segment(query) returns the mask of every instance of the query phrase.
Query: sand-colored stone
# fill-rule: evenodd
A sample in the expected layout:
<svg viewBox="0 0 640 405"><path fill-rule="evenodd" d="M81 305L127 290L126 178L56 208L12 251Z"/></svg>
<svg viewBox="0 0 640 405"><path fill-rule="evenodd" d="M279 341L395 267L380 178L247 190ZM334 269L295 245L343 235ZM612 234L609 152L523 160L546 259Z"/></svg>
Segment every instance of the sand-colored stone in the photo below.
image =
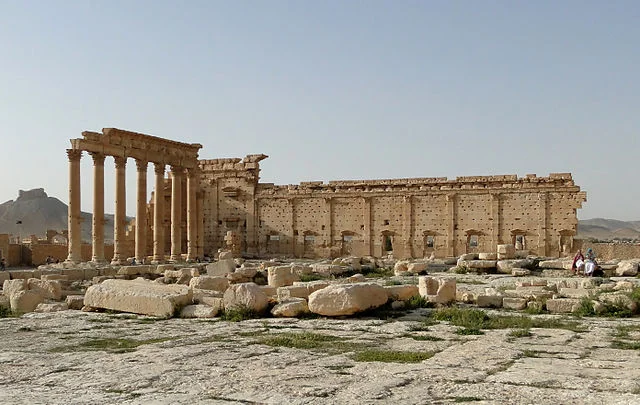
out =
<svg viewBox="0 0 640 405"><path fill-rule="evenodd" d="M309 312L308 304L306 300L302 298L291 298L285 301L280 302L271 309L271 314L276 317L297 317L301 315Z"/></svg>
<svg viewBox="0 0 640 405"><path fill-rule="evenodd" d="M191 288L200 289L211 290L223 292L227 289L229 285L229 280L225 277L220 277L204 275L199 276L191 278L189 285Z"/></svg>
<svg viewBox="0 0 640 405"><path fill-rule="evenodd" d="M384 287L373 283L360 283L356 284L345 284L331 285L327 287L310 294L308 301L309 310L314 313L326 316L339 316L350 315L384 305L388 300L388 294Z"/></svg>
<svg viewBox="0 0 640 405"><path fill-rule="evenodd" d="M267 294L255 283L241 283L239 284L231 284L224 294L224 306L225 310L236 309L242 309L247 308L259 313L265 311L269 302Z"/></svg>
<svg viewBox="0 0 640 405"><path fill-rule="evenodd" d="M392 285L390 286L386 286L384 287L387 291L389 299L402 301L406 301L412 298L420 295L418 286L414 285Z"/></svg>

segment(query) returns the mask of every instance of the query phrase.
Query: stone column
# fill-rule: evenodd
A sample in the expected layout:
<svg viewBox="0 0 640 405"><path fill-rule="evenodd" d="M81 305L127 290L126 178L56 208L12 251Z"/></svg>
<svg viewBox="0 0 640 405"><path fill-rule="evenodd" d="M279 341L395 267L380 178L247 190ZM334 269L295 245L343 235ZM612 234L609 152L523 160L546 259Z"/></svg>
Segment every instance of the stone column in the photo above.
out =
<svg viewBox="0 0 640 405"><path fill-rule="evenodd" d="M490 193L490 201L492 221L492 248L494 252L497 252L497 245L501 244L500 235L500 222L501 218L500 209L500 193Z"/></svg>
<svg viewBox="0 0 640 405"><path fill-rule="evenodd" d="M538 211L539 215L538 224L538 254L541 256L546 256L550 253L547 244L547 225L548 193L544 192L538 193Z"/></svg>
<svg viewBox="0 0 640 405"><path fill-rule="evenodd" d="M104 167L105 155L100 153L91 152L94 166L94 179L93 202L92 233L92 261L96 263L101 263L105 262L104 251Z"/></svg>
<svg viewBox="0 0 640 405"><path fill-rule="evenodd" d="M171 206L171 253L170 260L173 262L177 262L181 260L181 215L182 181L184 168L171 166L172 187Z"/></svg>
<svg viewBox="0 0 640 405"><path fill-rule="evenodd" d="M363 231L364 251L366 255L373 255L373 247L371 235L371 222L372 202L370 197L363 197L363 223L364 227Z"/></svg>
<svg viewBox="0 0 640 405"><path fill-rule="evenodd" d="M196 256L203 260L204 256L204 219L203 215L204 199L204 193L201 191L197 192L196 205L196 210L197 214L196 218L197 224L196 252Z"/></svg>
<svg viewBox="0 0 640 405"><path fill-rule="evenodd" d="M323 235L324 239L324 243L326 248L327 257L330 256L331 251L331 247L333 246L332 219L332 202L331 197L325 197L325 215L323 223L324 229Z"/></svg>
<svg viewBox="0 0 640 405"><path fill-rule="evenodd" d="M196 169L188 169L187 172L187 261L191 262L195 260L198 255L197 252L197 195L197 186Z"/></svg>
<svg viewBox="0 0 640 405"><path fill-rule="evenodd" d="M146 209L147 187L147 170L148 162L146 161L136 160L137 174L137 193L136 216L135 243L135 258L138 263L142 263L146 258L147 254L146 250L147 236L147 220Z"/></svg>
<svg viewBox="0 0 640 405"><path fill-rule="evenodd" d="M412 214L413 208L413 200L412 196L403 196L403 215L402 222L403 244L403 249L402 258L413 258L413 237L412 233L413 223L413 218Z"/></svg>
<svg viewBox="0 0 640 405"><path fill-rule="evenodd" d="M164 263L164 245L164 184L165 164L154 163L155 171L154 213L153 254L152 264Z"/></svg>
<svg viewBox="0 0 640 405"><path fill-rule="evenodd" d="M124 264L126 259L124 249L124 245L126 226L126 157L114 157L116 172L115 206L114 227L114 254L111 263L113 265L119 265Z"/></svg>
<svg viewBox="0 0 640 405"><path fill-rule="evenodd" d="M290 225L288 235L290 239L290 253L296 258L296 247L297 243L296 239L295 230L296 226L295 225L296 220L295 211L295 199L289 197L287 200L290 211Z"/></svg>
<svg viewBox="0 0 640 405"><path fill-rule="evenodd" d="M69 194L68 217L68 256L66 261L70 263L78 263L82 261L81 248L82 243L81 230L80 186L80 160L83 152L79 150L67 149L67 153L69 162Z"/></svg>

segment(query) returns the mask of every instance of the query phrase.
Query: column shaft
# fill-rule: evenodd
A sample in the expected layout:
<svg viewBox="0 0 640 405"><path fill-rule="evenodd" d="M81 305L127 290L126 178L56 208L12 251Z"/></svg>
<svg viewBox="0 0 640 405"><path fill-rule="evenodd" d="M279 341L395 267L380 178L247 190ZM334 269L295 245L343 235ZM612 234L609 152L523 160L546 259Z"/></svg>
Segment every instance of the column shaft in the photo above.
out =
<svg viewBox="0 0 640 405"><path fill-rule="evenodd" d="M181 260L181 230L182 192L182 186L183 168L171 166L172 182L171 211L171 253L170 260L176 262Z"/></svg>
<svg viewBox="0 0 640 405"><path fill-rule="evenodd" d="M114 255L111 262L112 265L119 265L124 264L126 259L124 249L124 244L126 225L126 158L122 157L114 157L116 171L115 207L114 228Z"/></svg>
<svg viewBox="0 0 640 405"><path fill-rule="evenodd" d="M104 251L104 167L105 155L98 153L90 153L93 159L94 169L93 209L92 224L92 261L98 263L105 262Z"/></svg>
<svg viewBox="0 0 640 405"><path fill-rule="evenodd" d="M197 250L197 203L197 181L195 169L189 169L187 172L187 261L194 261L198 255Z"/></svg>
<svg viewBox="0 0 640 405"><path fill-rule="evenodd" d="M68 253L67 262L78 263L82 261L81 250L82 240L80 223L81 223L80 200L80 162L82 151L79 150L67 149L67 153L69 161L69 194L68 217Z"/></svg>
<svg viewBox="0 0 640 405"><path fill-rule="evenodd" d="M142 263L146 259L147 253L146 249L147 239L147 212L146 208L147 186L147 167L148 163L145 161L136 160L137 172L137 194L136 217L135 240L135 257L138 263Z"/></svg>
<svg viewBox="0 0 640 405"><path fill-rule="evenodd" d="M155 181L154 204L154 221L153 246L154 250L153 255L153 263L164 263L164 253L165 255L164 244L164 180L165 166L164 164L154 163L155 171Z"/></svg>
<svg viewBox="0 0 640 405"><path fill-rule="evenodd" d="M196 208L197 214L196 218L197 224L197 231L196 256L203 260L204 256L204 219L203 215L204 199L204 193L201 191L197 193L197 199Z"/></svg>

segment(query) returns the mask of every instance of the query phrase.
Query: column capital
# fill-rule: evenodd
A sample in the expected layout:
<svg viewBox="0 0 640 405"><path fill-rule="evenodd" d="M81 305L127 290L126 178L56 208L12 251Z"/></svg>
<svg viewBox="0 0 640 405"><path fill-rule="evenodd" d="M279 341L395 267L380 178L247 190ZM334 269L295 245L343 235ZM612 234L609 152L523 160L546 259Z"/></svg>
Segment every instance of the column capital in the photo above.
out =
<svg viewBox="0 0 640 405"><path fill-rule="evenodd" d="M188 168L186 169L187 177L188 177L192 179L196 176L197 170L196 168Z"/></svg>
<svg viewBox="0 0 640 405"><path fill-rule="evenodd" d="M139 172L146 172L147 170L148 162L145 160L140 160L136 159L135 161L138 173Z"/></svg>
<svg viewBox="0 0 640 405"><path fill-rule="evenodd" d="M165 164L161 163L154 162L154 171L156 175L164 175L165 173Z"/></svg>
<svg viewBox="0 0 640 405"><path fill-rule="evenodd" d="M116 169L118 169L125 168L126 162L127 159L124 157L114 156L114 160Z"/></svg>
<svg viewBox="0 0 640 405"><path fill-rule="evenodd" d="M182 175L184 172L184 167L180 166L171 165L170 167L172 175Z"/></svg>
<svg viewBox="0 0 640 405"><path fill-rule="evenodd" d="M82 150L71 149L67 149L66 151L70 162L75 161L79 161L82 156Z"/></svg>
<svg viewBox="0 0 640 405"><path fill-rule="evenodd" d="M91 156L93 160L94 166L97 165L104 165L105 157L106 156L102 153L98 152L88 152Z"/></svg>

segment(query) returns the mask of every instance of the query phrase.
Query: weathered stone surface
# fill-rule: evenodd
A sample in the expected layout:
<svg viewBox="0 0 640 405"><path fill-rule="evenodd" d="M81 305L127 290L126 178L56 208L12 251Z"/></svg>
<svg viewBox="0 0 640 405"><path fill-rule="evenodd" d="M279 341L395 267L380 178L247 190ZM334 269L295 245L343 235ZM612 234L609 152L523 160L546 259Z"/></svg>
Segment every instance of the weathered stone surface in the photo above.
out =
<svg viewBox="0 0 640 405"><path fill-rule="evenodd" d="M268 276L268 285L276 288L279 287L293 285L293 282L299 280L299 276L293 273L291 266L275 266L267 268Z"/></svg>
<svg viewBox="0 0 640 405"><path fill-rule="evenodd" d="M458 266L463 267L474 269L488 269L496 267L496 260L458 260Z"/></svg>
<svg viewBox="0 0 640 405"><path fill-rule="evenodd" d="M549 312L554 313L570 313L576 311L579 307L580 303L580 299L566 298L560 298L556 299L548 299L546 302L546 307Z"/></svg>
<svg viewBox="0 0 640 405"><path fill-rule="evenodd" d="M211 263L206 266L207 275L212 276L224 276L229 273L233 273L236 267L236 263L231 259L226 259Z"/></svg>
<svg viewBox="0 0 640 405"><path fill-rule="evenodd" d="M267 285L260 285L260 289L269 297L277 297L277 288Z"/></svg>
<svg viewBox="0 0 640 405"><path fill-rule="evenodd" d="M9 298L12 312L20 314L34 311L37 306L44 301L44 297L36 291L28 290L23 290L12 293Z"/></svg>
<svg viewBox="0 0 640 405"><path fill-rule="evenodd" d="M260 313L267 309L269 300L267 295L256 283L241 283L239 284L231 284L224 294L224 307L226 310L247 308Z"/></svg>
<svg viewBox="0 0 640 405"><path fill-rule="evenodd" d="M132 266L123 266L118 269L117 272L118 275L138 275L153 274L156 268L155 266L143 265L136 265Z"/></svg>
<svg viewBox="0 0 640 405"><path fill-rule="evenodd" d="M291 265L291 269L292 273L298 275L298 276L305 275L309 275L313 273L313 268L310 266L305 264L299 263L292 263Z"/></svg>
<svg viewBox="0 0 640 405"><path fill-rule="evenodd" d="M634 259L632 260L623 260L619 262L617 267L615 270L615 274L618 276L637 276L638 272L640 261L639 259Z"/></svg>
<svg viewBox="0 0 640 405"><path fill-rule="evenodd" d="M522 298L517 298L503 297L502 307L506 309L518 310L522 310L526 308L527 306L527 300Z"/></svg>
<svg viewBox="0 0 640 405"><path fill-rule="evenodd" d="M476 260L479 258L479 254L477 253L469 253L465 254L462 254L459 258L458 260L466 261L469 260ZM449 263L452 264L454 263Z"/></svg>
<svg viewBox="0 0 640 405"><path fill-rule="evenodd" d="M500 244L498 245L497 246L497 259L499 260L503 260L514 259L515 257L515 246L511 244Z"/></svg>
<svg viewBox="0 0 640 405"><path fill-rule="evenodd" d="M136 280L132 281L111 279L88 288L84 297L84 306L162 317L170 317L184 306L190 304L192 300L192 291L186 286L177 284L165 285Z"/></svg>
<svg viewBox="0 0 640 405"><path fill-rule="evenodd" d="M82 295L67 295L67 296L65 300L66 303L68 308L74 310L81 310L84 305L84 296Z"/></svg>
<svg viewBox="0 0 640 405"><path fill-rule="evenodd" d="M456 301L456 279L452 278L439 279L439 286L437 291L436 296L435 302L439 304L447 304Z"/></svg>
<svg viewBox="0 0 640 405"><path fill-rule="evenodd" d="M540 261L538 265L539 268L548 269L557 269L570 270L571 268L572 261L571 260L561 259L556 259L552 260L548 260Z"/></svg>
<svg viewBox="0 0 640 405"><path fill-rule="evenodd" d="M401 276L406 274L408 270L408 267L410 262L405 260L400 260L395 263L394 268L394 275L397 276Z"/></svg>
<svg viewBox="0 0 640 405"><path fill-rule="evenodd" d="M10 273L6 271L0 271L0 283L4 283L4 281L10 280Z"/></svg>
<svg viewBox="0 0 640 405"><path fill-rule="evenodd" d="M221 251L218 256L218 260L233 260L234 258L233 253L230 251Z"/></svg>
<svg viewBox="0 0 640 405"><path fill-rule="evenodd" d="M579 288L560 288L558 292L562 297L573 298L579 298L592 296L596 290L591 289Z"/></svg>
<svg viewBox="0 0 640 405"><path fill-rule="evenodd" d="M411 262L407 267L407 272L410 274L418 274L422 272L426 272L428 268L428 263L424 262Z"/></svg>
<svg viewBox="0 0 640 405"><path fill-rule="evenodd" d="M27 290L27 279L17 279L15 280L5 280L3 284L3 294L8 297L9 297L18 292Z"/></svg>
<svg viewBox="0 0 640 405"><path fill-rule="evenodd" d="M342 266L331 264L316 263L312 265L312 267L316 273L326 276L343 274L343 273L347 272L351 269L346 266Z"/></svg>
<svg viewBox="0 0 640 405"><path fill-rule="evenodd" d="M281 302L285 301L291 298L300 298L307 299L310 294L308 286L304 285L293 285L291 286L285 286L277 288L277 293L278 301Z"/></svg>
<svg viewBox="0 0 640 405"><path fill-rule="evenodd" d="M439 284L438 280L432 277L428 276L422 276L418 278L418 282L419 294L424 297L431 295L435 295L438 290Z"/></svg>
<svg viewBox="0 0 640 405"><path fill-rule="evenodd" d="M515 277L522 277L529 276L531 273L531 271L527 269L517 268L513 268L511 274Z"/></svg>
<svg viewBox="0 0 640 405"><path fill-rule="evenodd" d="M497 260L497 253L493 252L485 252L483 253L478 253L478 259L481 260L493 260L493 261Z"/></svg>
<svg viewBox="0 0 640 405"><path fill-rule="evenodd" d="M190 278L189 287L196 289L211 290L223 292L227 289L229 285L229 281L226 277L202 275L202 276Z"/></svg>
<svg viewBox="0 0 640 405"><path fill-rule="evenodd" d="M37 292L41 295L46 299L59 300L62 298L62 290L60 282L56 280L52 280L28 279L27 282L27 286L28 290L33 290Z"/></svg>
<svg viewBox="0 0 640 405"><path fill-rule="evenodd" d="M384 287L387 291L389 299L399 301L406 301L416 296L420 295L418 286L414 285L393 285L391 286L386 286Z"/></svg>
<svg viewBox="0 0 640 405"><path fill-rule="evenodd" d="M213 318L218 315L218 311L210 306L206 305L203 305L188 305L182 308L180 312L180 318Z"/></svg>
<svg viewBox="0 0 640 405"><path fill-rule="evenodd" d="M624 294L618 293L603 293L598 296L598 300L601 302L606 303L617 305L624 307L628 309L634 313L638 311L637 304L628 296Z"/></svg>
<svg viewBox="0 0 640 405"><path fill-rule="evenodd" d="M476 306L483 308L501 308L503 303L503 297L499 295L478 295L476 298Z"/></svg>
<svg viewBox="0 0 640 405"><path fill-rule="evenodd" d="M19 279L40 278L41 274L39 270L10 270L9 272L11 280Z"/></svg>
<svg viewBox="0 0 640 405"><path fill-rule="evenodd" d="M510 274L514 268L529 268L533 265L533 261L525 259L512 259L508 260L497 260L496 267L499 273Z"/></svg>
<svg viewBox="0 0 640 405"><path fill-rule="evenodd" d="M297 317L301 315L309 312L308 304L306 300L302 298L290 298L289 300L279 303L272 308L271 314L276 317Z"/></svg>
<svg viewBox="0 0 640 405"><path fill-rule="evenodd" d="M308 304L310 311L324 316L337 316L350 315L384 305L388 300L388 294L384 287L373 283L360 283L356 284L348 284L332 285L310 294Z"/></svg>
<svg viewBox="0 0 640 405"><path fill-rule="evenodd" d="M60 311L64 311L69 309L66 303L67 302L61 302L57 303L42 303L38 304L34 311L34 312L45 313L55 312Z"/></svg>

